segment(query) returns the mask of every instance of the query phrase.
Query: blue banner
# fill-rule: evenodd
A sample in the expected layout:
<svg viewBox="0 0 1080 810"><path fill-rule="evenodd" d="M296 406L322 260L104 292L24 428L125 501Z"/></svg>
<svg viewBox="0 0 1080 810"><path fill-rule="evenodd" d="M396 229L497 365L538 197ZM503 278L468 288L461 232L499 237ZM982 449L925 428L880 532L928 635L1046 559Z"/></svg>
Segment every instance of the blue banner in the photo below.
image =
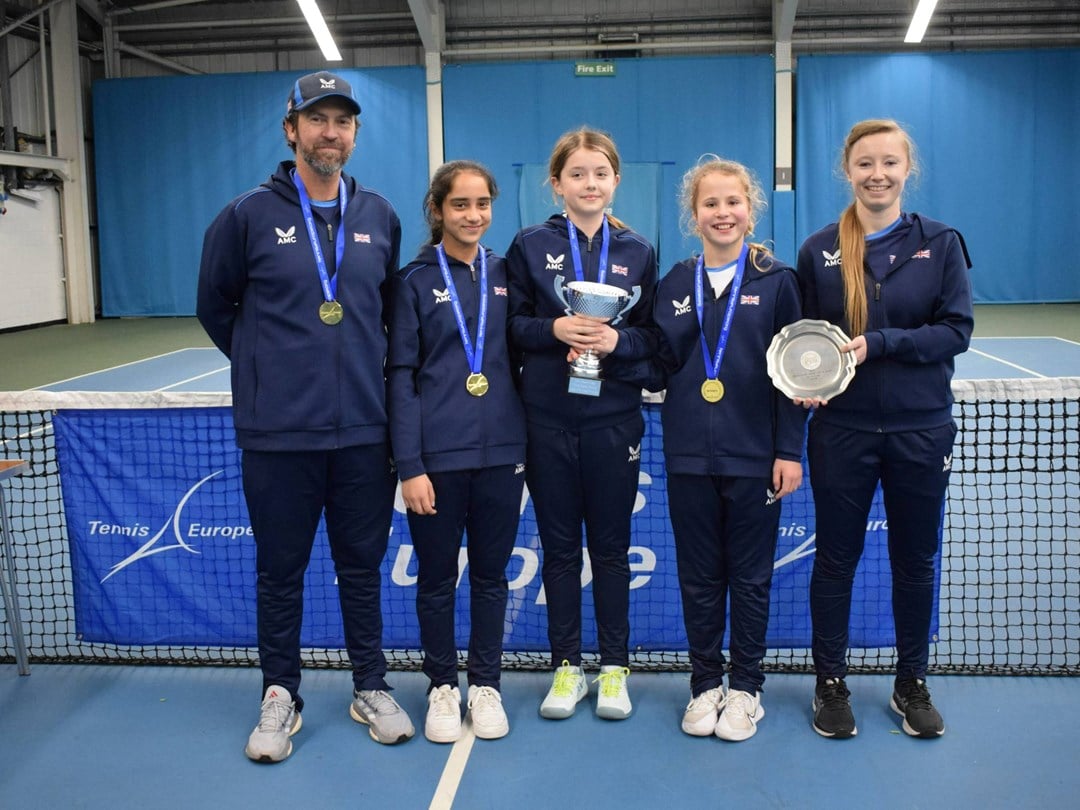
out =
<svg viewBox="0 0 1080 810"><path fill-rule="evenodd" d="M240 461L228 408L140 410L65 410L53 417L71 553L77 634L82 641L135 645L256 646L255 547L242 491ZM672 534L668 518L659 408L647 405L640 478L631 543L631 650L686 650ZM811 638L808 597L815 533L808 475L804 487L784 500L772 594L768 646L807 649ZM542 553L532 506L525 492L518 539L507 573L510 589L504 644L507 651L547 650L545 598L540 575ZM868 522L865 552L856 578L851 621L851 646L877 647L894 645L885 521L879 491ZM415 611L416 562L399 494L383 569L384 646L388 649L417 649L420 643ZM334 570L323 526L319 528L305 582L305 611L302 639L304 647L342 648L343 636ZM582 570L585 651L597 650L588 553ZM460 576L457 601L458 646L468 646L468 577ZM466 575L466 549L462 547L460 569Z"/></svg>

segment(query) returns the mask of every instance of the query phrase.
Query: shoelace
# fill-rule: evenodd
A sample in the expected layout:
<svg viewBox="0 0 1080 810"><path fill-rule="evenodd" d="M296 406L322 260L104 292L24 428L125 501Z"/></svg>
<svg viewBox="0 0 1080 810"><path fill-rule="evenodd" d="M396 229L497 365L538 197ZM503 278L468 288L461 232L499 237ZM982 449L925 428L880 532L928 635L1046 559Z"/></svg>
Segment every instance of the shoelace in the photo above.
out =
<svg viewBox="0 0 1080 810"><path fill-rule="evenodd" d="M435 691L434 707L437 713L443 715L460 715L460 705L458 700L456 700L452 689L446 688L440 688Z"/></svg>
<svg viewBox="0 0 1080 810"><path fill-rule="evenodd" d="M836 679L827 679L822 690L821 701L827 708L834 708L847 705L850 692L842 680Z"/></svg>
<svg viewBox="0 0 1080 810"><path fill-rule="evenodd" d="M627 667L622 667L605 672L600 673L593 683L600 683L600 692L603 697L618 697L625 689L625 681L631 672Z"/></svg>
<svg viewBox="0 0 1080 810"><path fill-rule="evenodd" d="M932 704L929 691L924 682L917 679L903 685L901 689L897 690L905 702L907 708L912 709L928 709L932 707Z"/></svg>
<svg viewBox="0 0 1080 810"><path fill-rule="evenodd" d="M729 716L728 719L738 723L743 721L753 723L753 718L750 709L752 699L750 694L739 690L730 690L725 701L724 714Z"/></svg>
<svg viewBox="0 0 1080 810"><path fill-rule="evenodd" d="M719 688L715 688L706 691L691 699L687 706L686 711L703 711L707 710L716 711L723 703L724 699Z"/></svg>
<svg viewBox="0 0 1080 810"><path fill-rule="evenodd" d="M477 712L482 712L493 708L493 704L501 702L498 693L494 688L486 686L481 686L475 690L472 698L468 703L468 708Z"/></svg>
<svg viewBox="0 0 1080 810"><path fill-rule="evenodd" d="M262 704L258 729L262 732L276 732L287 727L289 716L293 710L293 706L288 703L272 699L266 701Z"/></svg>
<svg viewBox="0 0 1080 810"><path fill-rule="evenodd" d="M362 691L361 696L372 708L376 714L382 716L396 713L399 709L396 703L388 693L382 690Z"/></svg>
<svg viewBox="0 0 1080 810"><path fill-rule="evenodd" d="M568 661L564 660L561 666L556 671L552 688L553 693L559 697L568 697L576 694L578 686L578 680L581 676L580 673L571 668Z"/></svg>

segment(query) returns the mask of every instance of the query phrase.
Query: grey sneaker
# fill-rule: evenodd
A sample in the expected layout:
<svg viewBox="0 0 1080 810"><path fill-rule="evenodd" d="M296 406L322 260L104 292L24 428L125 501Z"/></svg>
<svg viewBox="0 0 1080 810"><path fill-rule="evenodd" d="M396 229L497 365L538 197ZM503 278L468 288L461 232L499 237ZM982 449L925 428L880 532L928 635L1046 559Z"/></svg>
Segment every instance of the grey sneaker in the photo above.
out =
<svg viewBox="0 0 1080 810"><path fill-rule="evenodd" d="M354 698L350 706L350 715L357 722L368 725L371 738L383 744L394 744L406 741L414 735L414 727L409 717L388 692L381 690L354 690Z"/></svg>
<svg viewBox="0 0 1080 810"><path fill-rule="evenodd" d="M245 749L245 755L256 762L273 763L286 759L292 752L291 736L301 729L302 722L301 715L296 710L294 701L288 690L283 687L272 685L267 688L262 702L259 723L249 736Z"/></svg>

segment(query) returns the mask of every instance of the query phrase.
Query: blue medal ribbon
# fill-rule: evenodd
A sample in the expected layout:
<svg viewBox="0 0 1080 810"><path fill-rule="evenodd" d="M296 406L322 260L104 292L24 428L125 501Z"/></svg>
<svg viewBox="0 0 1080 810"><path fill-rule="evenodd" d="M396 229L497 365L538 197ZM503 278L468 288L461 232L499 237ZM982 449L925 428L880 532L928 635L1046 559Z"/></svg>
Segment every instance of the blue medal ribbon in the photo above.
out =
<svg viewBox="0 0 1080 810"><path fill-rule="evenodd" d="M735 274L732 280L717 347L715 353L709 351L704 328L703 308L704 298L703 293L704 255L700 256L695 269L695 303L706 376L707 380L717 380L731 329L734 312L739 300L739 293L748 254L748 246L744 243L738 258Z"/></svg>
<svg viewBox="0 0 1080 810"><path fill-rule="evenodd" d="M572 260L577 281L585 281L576 227L570 218L566 216ZM606 278L607 268L607 261L609 246L609 226L606 214L602 221L601 231L602 235L597 282L603 284Z"/></svg>
<svg viewBox="0 0 1080 810"><path fill-rule="evenodd" d="M443 246L440 244L435 246L439 265L449 296L463 346L471 374L479 374L482 364L484 350L488 307L488 294L486 256L484 248L478 244L478 253L480 269L480 296L478 326L475 353L470 337L458 294L449 268Z"/></svg>
<svg viewBox="0 0 1080 810"><path fill-rule="evenodd" d="M347 192L343 178L339 178L339 203L341 220L337 232L335 244L335 267L337 271L332 279L329 277L309 198L302 180L294 168L290 173L298 192L299 199L314 257L319 275L325 301L330 302L336 300L336 290L345 247L344 230L344 222L347 203Z"/></svg>

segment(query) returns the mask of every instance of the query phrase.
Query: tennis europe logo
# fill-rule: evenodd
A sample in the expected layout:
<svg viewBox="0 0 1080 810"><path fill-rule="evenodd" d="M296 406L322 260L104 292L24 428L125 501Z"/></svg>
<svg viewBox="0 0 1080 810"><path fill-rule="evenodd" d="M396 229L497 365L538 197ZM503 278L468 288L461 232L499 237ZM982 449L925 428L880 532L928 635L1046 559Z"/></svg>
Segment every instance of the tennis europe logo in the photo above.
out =
<svg viewBox="0 0 1080 810"><path fill-rule="evenodd" d="M103 583L124 569L150 556L171 551L182 551L197 555L202 554L189 540L218 537L229 539L253 535L250 525L230 525L210 526L197 522L189 522L184 529L183 512L186 506L199 489L212 479L222 474L225 470L220 470L204 477L186 491L171 514L152 537L148 527L137 523L131 526L119 525L91 519L88 524L91 536L124 535L148 539L130 555L111 566L109 573L99 581Z"/></svg>

